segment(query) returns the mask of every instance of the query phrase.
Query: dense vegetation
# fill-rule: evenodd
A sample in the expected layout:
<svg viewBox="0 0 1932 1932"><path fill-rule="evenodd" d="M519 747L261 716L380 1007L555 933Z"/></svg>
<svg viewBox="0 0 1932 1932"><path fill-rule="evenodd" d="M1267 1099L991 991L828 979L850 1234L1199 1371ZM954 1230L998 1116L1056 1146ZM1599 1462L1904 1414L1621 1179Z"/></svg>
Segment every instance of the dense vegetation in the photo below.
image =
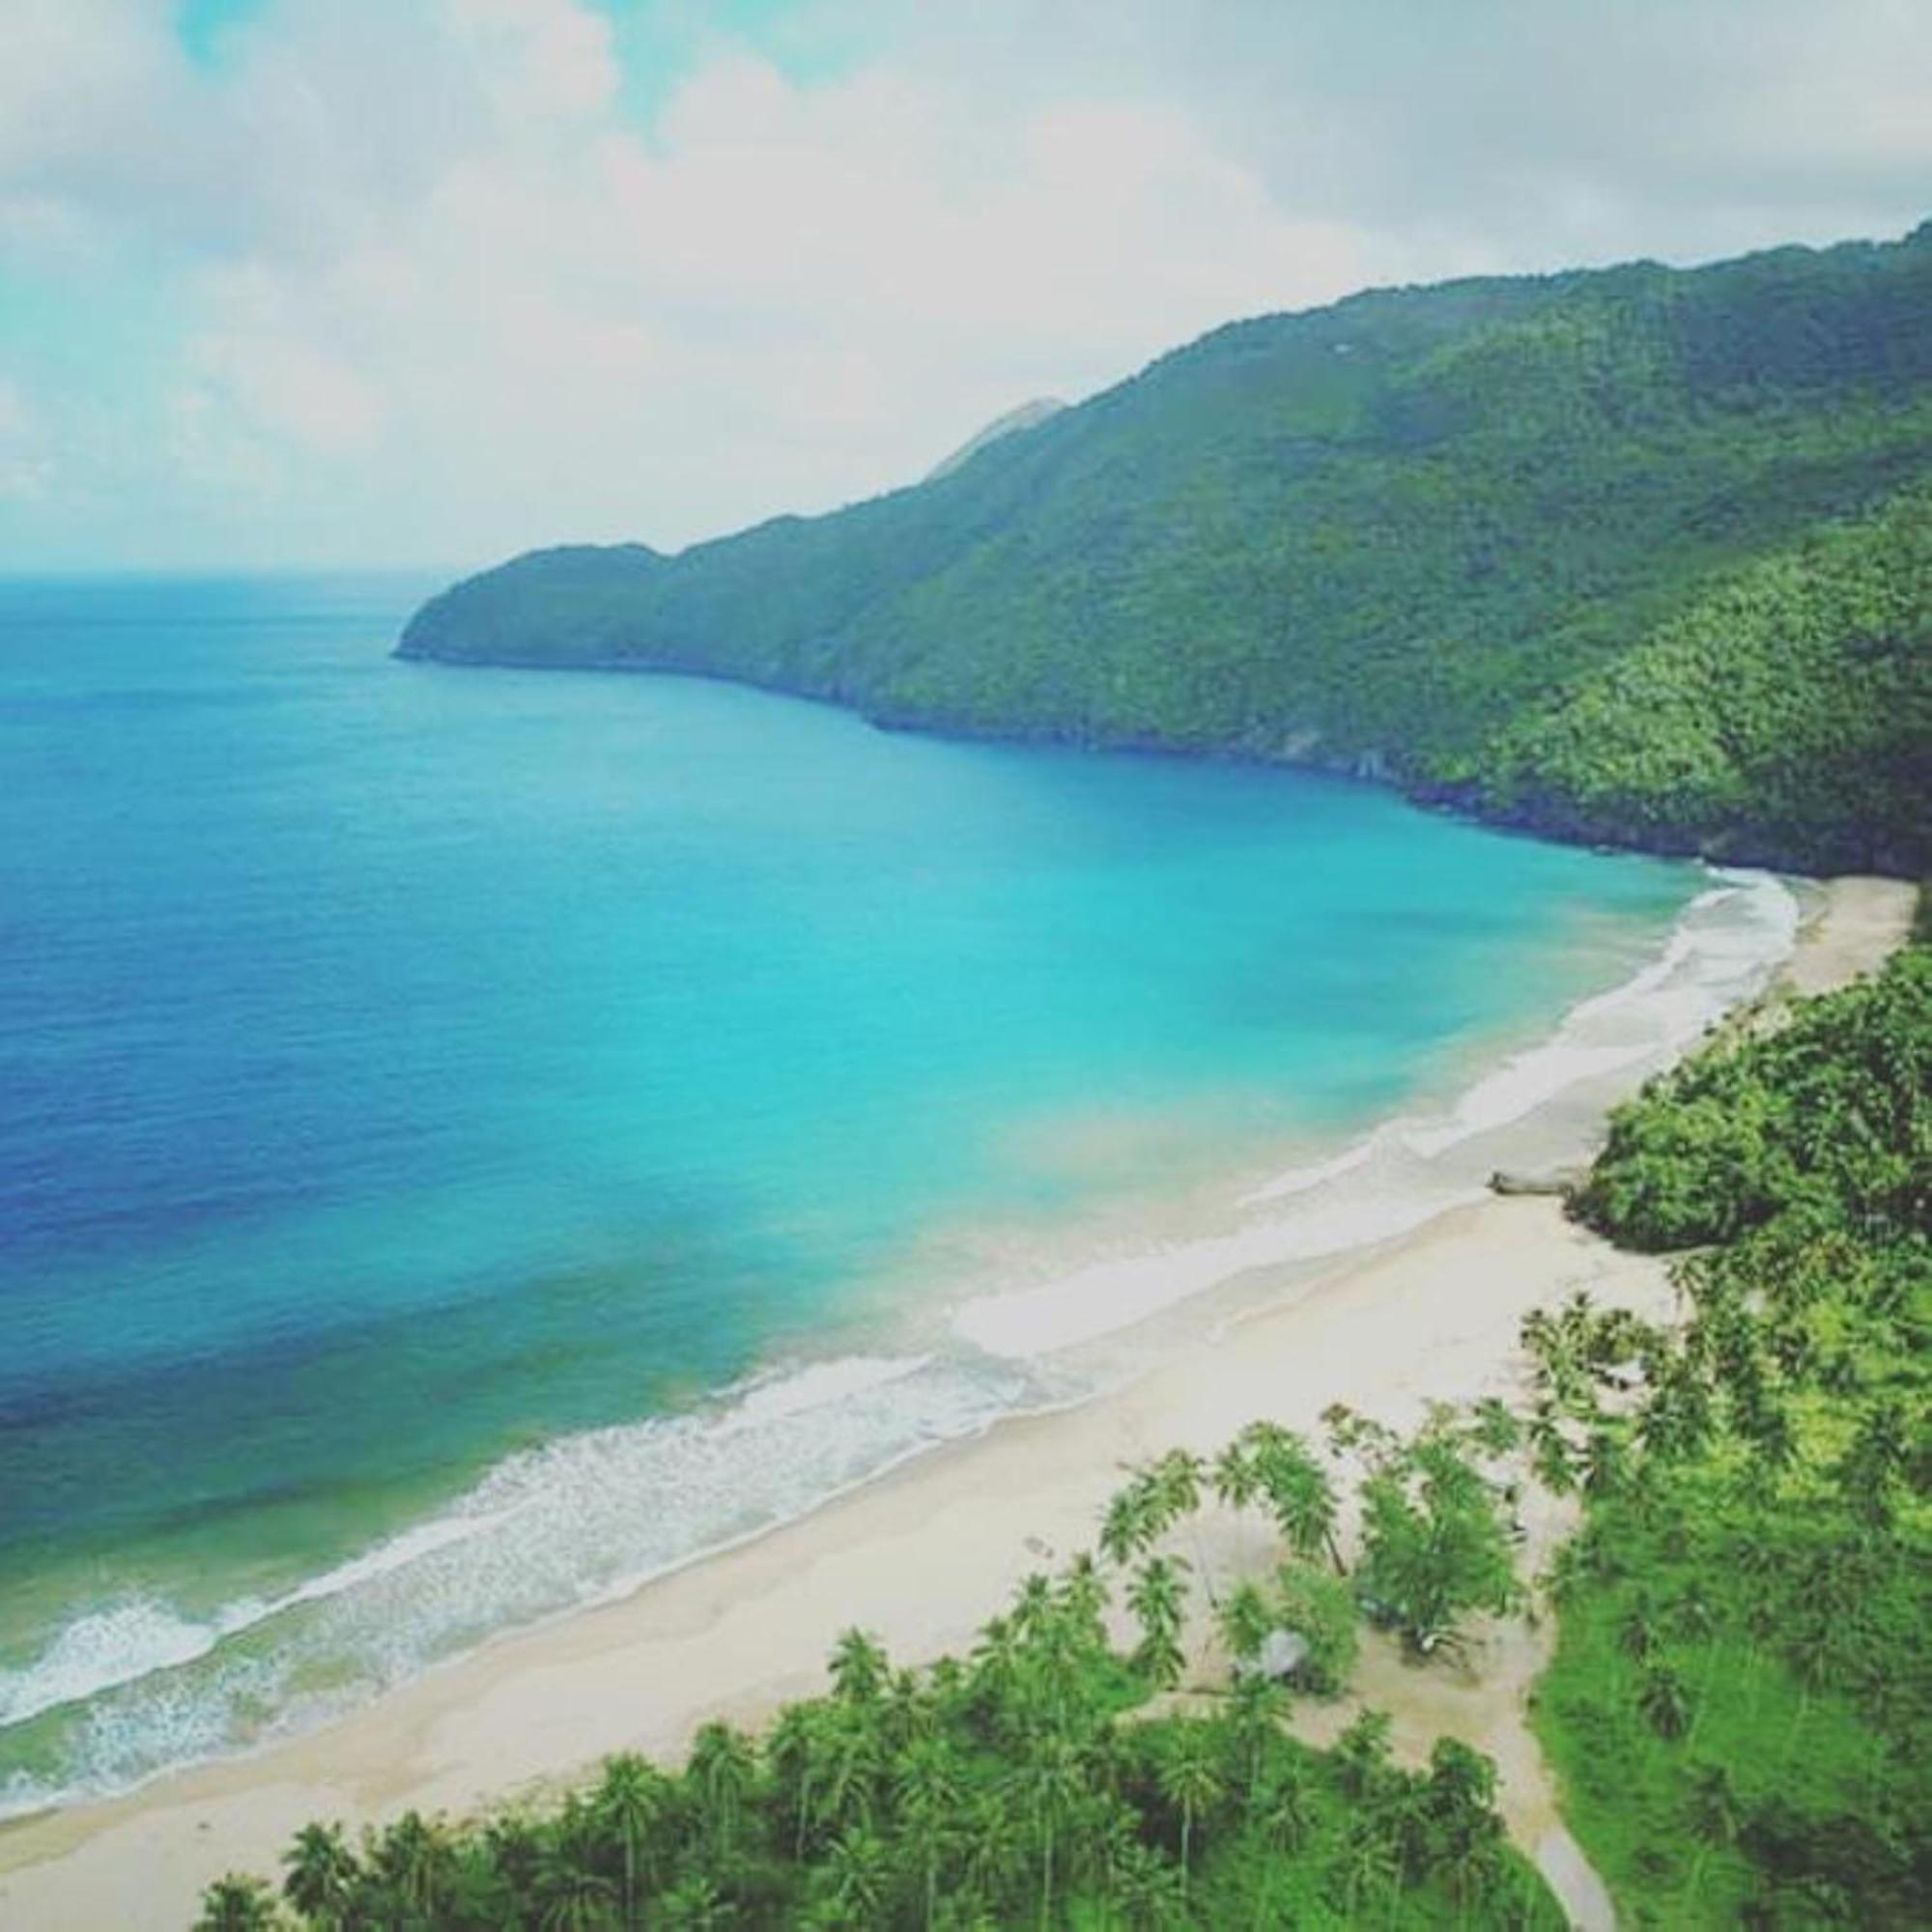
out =
<svg viewBox="0 0 1932 1932"><path fill-rule="evenodd" d="M1367 293L1319 311L1242 322L1207 336L1108 392L991 443L944 476L821 519L787 518L668 557L638 546L538 552L452 588L412 620L403 653L450 660L625 664L700 670L851 702L883 722L1300 759L1394 778L1420 793L1561 833L1826 868L1918 870L1932 863L1927 527L1932 473L1932 223L1897 244L1784 250L1686 272L1655 266Z"/></svg>
<svg viewBox="0 0 1932 1932"><path fill-rule="evenodd" d="M1932 490L1906 490L1863 516L1826 525L1704 593L1551 707L1527 714L1493 739L1480 761L1476 795L1490 811L1639 845L1692 840L1708 855L1760 851L1800 854L1823 869L1867 864L1876 855L1904 867L1932 851Z"/></svg>
<svg viewBox="0 0 1932 1932"><path fill-rule="evenodd" d="M1932 1689L1922 1651L1932 1615L1932 1514L1925 1348L1932 1286L1932 951L1918 945L1875 980L1804 1006L1780 1032L1724 1043L1666 1076L1622 1112L1578 1208L1612 1236L1649 1247L1702 1244L1676 1268L1689 1319L1671 1333L1578 1303L1529 1331L1543 1367L1532 1438L1544 1478L1586 1492L1586 1523L1558 1565L1559 1649L1540 1693L1539 1729L1563 1779L1571 1824L1633 1922L1662 1926L1920 1924L1932 1885L1932 1783L1927 1775Z"/></svg>
<svg viewBox="0 0 1932 1932"><path fill-rule="evenodd" d="M858 1630L838 1642L828 1696L788 1707L761 1741L713 1721L675 1774L630 1754L607 1761L599 1782L550 1809L510 1812L456 1829L411 1814L353 1847L338 1828L311 1825L290 1846L279 1898L260 1880L225 1878L208 1891L200 1927L224 1932L289 1922L332 1929L869 1926L1435 1926L1560 1927L1563 1920L1534 1871L1505 1843L1491 1762L1453 1739L1439 1739L1426 1768L1405 1770L1390 1757L1387 1718L1366 1711L1325 1754L1296 1742L1282 1726L1293 1691L1321 1696L1341 1688L1355 1662L1359 1601L1419 1650L1443 1643L1469 1609L1499 1606L1515 1593L1500 1482L1483 1467L1515 1447L1511 1419L1491 1405L1469 1418L1441 1410L1408 1439L1339 1409L1330 1419L1330 1458L1271 1424L1247 1428L1211 1465L1178 1450L1137 1471L1105 1514L1097 1552L1025 1582L969 1657L900 1671ZM1260 1515L1279 1543L1259 1573L1215 1583L1175 1547L1209 1499ZM1365 1524L1357 1574L1345 1581L1336 1536L1339 1503L1328 1463L1345 1457L1359 1469ZM1269 1675L1253 1664L1288 1632L1300 1654ZM1208 1695L1167 1698L1188 1672L1191 1648ZM1203 1673L1197 1658L1210 1630L1217 1664ZM1188 1614L1206 1597L1212 1620Z"/></svg>

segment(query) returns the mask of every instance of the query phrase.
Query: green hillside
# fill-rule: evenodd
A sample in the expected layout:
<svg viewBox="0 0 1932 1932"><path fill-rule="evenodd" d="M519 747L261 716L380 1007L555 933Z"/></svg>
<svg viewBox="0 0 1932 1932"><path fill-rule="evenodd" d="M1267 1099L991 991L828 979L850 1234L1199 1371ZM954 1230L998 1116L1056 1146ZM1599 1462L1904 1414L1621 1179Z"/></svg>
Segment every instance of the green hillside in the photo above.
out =
<svg viewBox="0 0 1932 1932"><path fill-rule="evenodd" d="M1654 265L1367 293L1318 311L1236 323L1162 359L1129 382L987 447L951 474L822 518L787 518L668 557L638 546L537 552L443 592L408 626L402 654L451 661L634 665L724 675L846 702L888 724L1275 757L1392 778L1421 794L1565 834L1816 867L1922 870L1932 852L1921 803L1928 787L1927 513L1932 483L1932 223L1898 243L1782 250L1685 272Z"/></svg>
<svg viewBox="0 0 1932 1932"><path fill-rule="evenodd" d="M1537 1728L1563 1785L1565 1814L1631 1927L1922 1925L1931 1854L1927 1742L1932 1688L1920 1657L1932 1592L1932 1495L1925 1336L1932 1296L1932 950L1917 945L1875 978L1800 1007L1781 1031L1726 1035L1614 1114L1609 1143L1576 1205L1589 1222L1628 1245L1675 1250L1684 1320L1661 1330L1578 1299L1525 1330L1540 1363L1530 1435L1544 1480L1584 1493L1584 1527L1560 1554L1551 1586L1560 1607L1555 1662L1537 1691Z"/></svg>

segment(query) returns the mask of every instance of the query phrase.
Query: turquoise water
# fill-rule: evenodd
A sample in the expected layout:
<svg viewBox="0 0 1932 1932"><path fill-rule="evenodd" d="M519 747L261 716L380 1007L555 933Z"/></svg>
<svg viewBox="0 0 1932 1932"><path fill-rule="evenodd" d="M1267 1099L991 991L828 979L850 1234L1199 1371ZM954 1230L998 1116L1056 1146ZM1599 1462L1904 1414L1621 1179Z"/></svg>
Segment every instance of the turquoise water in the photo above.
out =
<svg viewBox="0 0 1932 1932"><path fill-rule="evenodd" d="M1056 1256L1277 1156L1317 1157L1458 1082L1485 1052L1534 1038L1658 952L1703 878L1689 867L1544 845L1414 811L1380 790L1285 772L888 736L836 711L684 679L437 670L384 655L422 585L392 579L0 583L0 1785L15 1805L128 1778L316 1715L510 1621L548 1612L782 1515L900 1455L1071 1386L1072 1370L954 1317L1030 1249Z"/></svg>

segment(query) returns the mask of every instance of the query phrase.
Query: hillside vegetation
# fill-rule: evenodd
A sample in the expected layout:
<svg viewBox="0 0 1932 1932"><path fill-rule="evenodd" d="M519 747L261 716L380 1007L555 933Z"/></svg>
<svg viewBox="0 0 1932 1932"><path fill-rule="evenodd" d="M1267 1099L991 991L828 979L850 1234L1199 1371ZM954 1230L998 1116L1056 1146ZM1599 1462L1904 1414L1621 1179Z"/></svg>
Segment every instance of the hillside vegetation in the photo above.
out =
<svg viewBox="0 0 1932 1932"><path fill-rule="evenodd" d="M1932 223L1900 242L1776 251L1686 272L1654 265L1363 294L1321 310L1234 324L1172 355L1118 387L990 443L948 474L824 518L784 518L669 557L639 546L535 552L438 596L407 627L402 654L451 661L653 667L723 675L850 703L882 723L1299 760L1392 778L1417 793L1557 833L1819 868L1923 869L1932 859L1927 531L1932 484Z"/></svg>
<svg viewBox="0 0 1932 1932"><path fill-rule="evenodd" d="M1926 1336L1932 1294L1932 952L1920 943L1873 980L1805 1005L1780 1033L1709 1048L1624 1109L1577 1208L1612 1236L1647 1247L1698 1247L1677 1265L1689 1321L1665 1332L1578 1304L1531 1327L1542 1389L1530 1433L1544 1480L1584 1491L1587 1519L1553 1579L1561 1608L1556 1659L1539 1692L1538 1727L1564 1784L1566 1817L1632 1924L1662 1926L1920 1925L1932 1872L1931 1688L1921 1653L1932 1607L1932 1463L1928 1463Z"/></svg>

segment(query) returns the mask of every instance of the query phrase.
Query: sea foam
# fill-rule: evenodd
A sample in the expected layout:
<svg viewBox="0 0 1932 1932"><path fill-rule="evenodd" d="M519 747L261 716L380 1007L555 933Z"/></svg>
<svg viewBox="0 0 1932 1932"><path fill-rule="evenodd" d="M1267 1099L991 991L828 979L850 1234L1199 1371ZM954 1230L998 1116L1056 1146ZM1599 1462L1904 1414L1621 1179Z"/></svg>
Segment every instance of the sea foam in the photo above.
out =
<svg viewBox="0 0 1932 1932"><path fill-rule="evenodd" d="M779 1524L934 1444L978 1433L1016 1407L1056 1395L1050 1381L993 1367L917 1356L848 1356L760 1377L694 1412L571 1435L506 1458L438 1516L274 1599L239 1602L207 1620L187 1620L150 1601L112 1605L71 1621L33 1663L0 1678L0 1711L9 1724L39 1720L66 1772L58 1783L17 1775L0 1789L0 1816L131 1785L176 1763L312 1722L498 1630L628 1593L643 1581Z"/></svg>

